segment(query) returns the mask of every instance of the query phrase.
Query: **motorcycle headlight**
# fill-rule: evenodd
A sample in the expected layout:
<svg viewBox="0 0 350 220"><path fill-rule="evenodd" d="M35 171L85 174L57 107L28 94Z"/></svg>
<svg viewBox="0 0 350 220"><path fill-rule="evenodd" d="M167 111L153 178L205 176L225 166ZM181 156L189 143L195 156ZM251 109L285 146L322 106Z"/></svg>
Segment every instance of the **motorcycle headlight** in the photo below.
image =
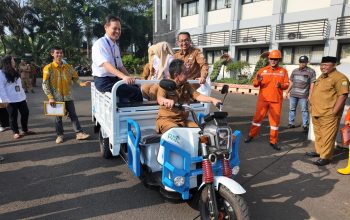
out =
<svg viewBox="0 0 350 220"><path fill-rule="evenodd" d="M231 129L227 127L225 128L218 128L217 131L217 144L218 148L225 150L230 148L231 144L231 138L232 140L231 133Z"/></svg>
<svg viewBox="0 0 350 220"><path fill-rule="evenodd" d="M234 166L232 169L232 173L233 175L237 175L239 173L240 169L240 167L238 166Z"/></svg>

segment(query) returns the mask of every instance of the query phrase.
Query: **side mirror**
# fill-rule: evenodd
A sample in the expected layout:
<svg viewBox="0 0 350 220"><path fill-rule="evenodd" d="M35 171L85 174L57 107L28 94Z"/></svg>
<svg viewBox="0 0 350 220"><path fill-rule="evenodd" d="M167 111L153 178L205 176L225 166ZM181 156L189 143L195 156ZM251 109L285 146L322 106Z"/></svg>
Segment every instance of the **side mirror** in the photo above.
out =
<svg viewBox="0 0 350 220"><path fill-rule="evenodd" d="M228 85L224 85L221 90L221 94L227 94L229 89L229 86Z"/></svg>
<svg viewBox="0 0 350 220"><path fill-rule="evenodd" d="M176 90L176 83L172 80L166 79L162 79L159 84L159 86L163 89L167 91L172 91Z"/></svg>

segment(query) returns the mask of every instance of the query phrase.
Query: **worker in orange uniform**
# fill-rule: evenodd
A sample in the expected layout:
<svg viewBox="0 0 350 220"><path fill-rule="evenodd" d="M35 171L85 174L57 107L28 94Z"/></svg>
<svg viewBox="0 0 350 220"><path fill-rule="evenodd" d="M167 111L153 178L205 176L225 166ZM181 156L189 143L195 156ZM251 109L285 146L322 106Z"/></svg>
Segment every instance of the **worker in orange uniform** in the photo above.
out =
<svg viewBox="0 0 350 220"><path fill-rule="evenodd" d="M336 170L338 171L338 173L345 175L350 175L350 148L349 150L349 154L348 163L346 167L341 169ZM350 126L350 108L349 108L345 117L345 124L346 126Z"/></svg>
<svg viewBox="0 0 350 220"><path fill-rule="evenodd" d="M278 50L272 50L269 54L268 59L269 65L260 69L257 73L255 78L253 82L254 87L260 87L258 99L256 107L256 111L252 121L252 123L249 134L244 143L249 143L253 138L257 136L263 120L268 111L268 115L270 126L270 145L276 150L281 150L281 148L277 145L278 131L280 120L283 98L283 90L286 90L289 86L289 82L287 70L283 68L278 65L281 58L281 52Z"/></svg>

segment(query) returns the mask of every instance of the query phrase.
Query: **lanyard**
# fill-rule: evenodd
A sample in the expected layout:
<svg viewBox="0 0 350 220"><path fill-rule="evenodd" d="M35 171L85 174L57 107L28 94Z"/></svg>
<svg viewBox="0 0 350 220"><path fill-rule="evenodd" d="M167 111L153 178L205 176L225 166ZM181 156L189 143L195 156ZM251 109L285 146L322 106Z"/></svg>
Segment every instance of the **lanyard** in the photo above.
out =
<svg viewBox="0 0 350 220"><path fill-rule="evenodd" d="M110 48L112 54L115 67L116 69L117 67L117 63L115 55L115 49L113 48L112 47L110 43L106 37L105 38L105 39Z"/></svg>

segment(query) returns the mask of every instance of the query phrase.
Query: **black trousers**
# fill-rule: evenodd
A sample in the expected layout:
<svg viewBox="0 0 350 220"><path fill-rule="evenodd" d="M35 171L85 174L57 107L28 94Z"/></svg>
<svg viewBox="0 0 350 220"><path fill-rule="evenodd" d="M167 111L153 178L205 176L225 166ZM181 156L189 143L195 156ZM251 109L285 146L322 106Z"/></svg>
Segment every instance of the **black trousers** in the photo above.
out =
<svg viewBox="0 0 350 220"><path fill-rule="evenodd" d="M21 116L21 125L23 133L28 131L28 126L29 110L27 104L27 103L24 99L24 101L13 103L9 103L7 107L8 115L9 113L9 118L10 126L14 134L15 133L19 133L19 130L17 120L18 116L18 112L20 112Z"/></svg>
<svg viewBox="0 0 350 220"><path fill-rule="evenodd" d="M9 116L6 108L0 108L0 127L9 127Z"/></svg>
<svg viewBox="0 0 350 220"><path fill-rule="evenodd" d="M142 93L140 89L137 85L132 85L124 84L120 86L119 86L117 90L117 95L120 99L119 103L120 102L122 103L131 102L142 102L143 100ZM94 82L97 90L101 92L111 92L112 88L116 82L117 83L120 79L117 77L94 77Z"/></svg>

